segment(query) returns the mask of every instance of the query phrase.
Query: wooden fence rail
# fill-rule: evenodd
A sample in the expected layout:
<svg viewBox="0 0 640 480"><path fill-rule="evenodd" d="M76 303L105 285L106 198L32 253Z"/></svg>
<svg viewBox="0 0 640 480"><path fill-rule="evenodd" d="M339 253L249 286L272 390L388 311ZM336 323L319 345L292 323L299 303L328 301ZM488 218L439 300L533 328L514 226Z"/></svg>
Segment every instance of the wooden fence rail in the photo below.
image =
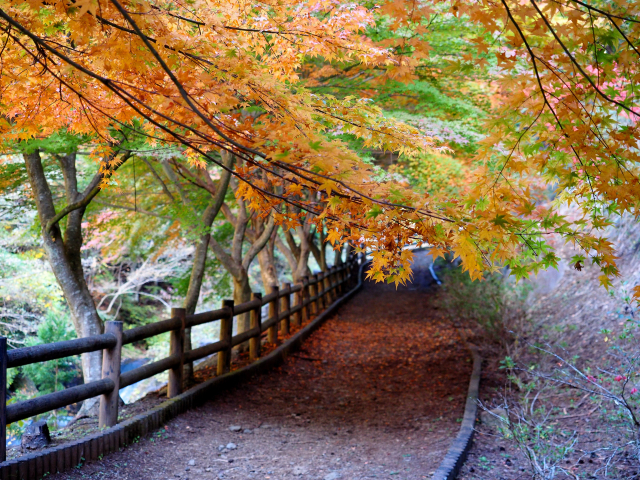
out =
<svg viewBox="0 0 640 480"><path fill-rule="evenodd" d="M6 461L6 425L94 397L100 396L99 427L112 427L118 423L118 393L120 389L165 371L169 371L167 395L170 399L181 394L183 387L183 365L218 353L217 375L221 375L230 371L231 354L233 347L249 342L250 361L257 361L260 356L262 334L267 331L267 342L276 343L279 332L286 336L292 326L298 327L320 313L344 292L353 287L362 258L354 257L343 264L303 279L302 284L285 284L282 289L274 285L268 295L254 294L251 300L237 306L230 300L225 300L221 309L186 316L183 308L173 308L169 319L123 331L121 322L106 322L104 334L78 339L11 350L7 350L6 338L0 336L0 393L7 397L6 369L42 362L95 351L103 351L103 366L102 379L9 405L0 400L0 462ZM170 356L121 374L121 347L170 331ZM209 323L220 320L220 335L216 341L187 352L183 350L184 328ZM232 336L233 317L250 313L250 329ZM261 309L268 304L268 318L262 319Z"/></svg>

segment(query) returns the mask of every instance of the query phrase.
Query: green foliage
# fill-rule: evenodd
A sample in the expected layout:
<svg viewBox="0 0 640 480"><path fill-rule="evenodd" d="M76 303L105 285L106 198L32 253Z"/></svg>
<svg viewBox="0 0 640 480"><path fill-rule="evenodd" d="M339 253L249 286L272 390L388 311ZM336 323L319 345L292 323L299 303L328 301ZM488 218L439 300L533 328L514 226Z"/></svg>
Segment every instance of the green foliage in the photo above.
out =
<svg viewBox="0 0 640 480"><path fill-rule="evenodd" d="M47 137L31 139L17 143L13 147L18 151L25 154L32 153L37 150L52 154L62 154L76 152L79 146L90 141L92 137L85 135L79 135L63 130Z"/></svg>
<svg viewBox="0 0 640 480"><path fill-rule="evenodd" d="M533 479L551 480L559 473L568 473L561 464L575 448L578 436L575 432L561 429L547 421L549 416L544 406L535 409L532 403L528 402L523 405L519 405L507 409L507 417L500 417L501 426L499 430L502 437L514 443L528 462Z"/></svg>
<svg viewBox="0 0 640 480"><path fill-rule="evenodd" d="M11 368L7 370L6 378L7 384L6 386L10 390L15 380L18 376L20 372L18 368Z"/></svg>
<svg viewBox="0 0 640 480"><path fill-rule="evenodd" d="M463 115L459 118L451 118L450 112L446 110L417 114L401 111L394 111L390 113L396 119L420 129L423 133L439 140L441 144L448 146L457 154L474 154L477 149L477 144L483 137L479 120L483 117L483 113L463 100L444 98L448 104L460 103L466 108L470 108L470 113Z"/></svg>
<svg viewBox="0 0 640 480"><path fill-rule="evenodd" d="M524 284L514 285L509 276L498 273L486 275L485 279L473 281L461 268L452 268L444 272L443 279L442 305L451 313L452 318L458 319L464 327L475 329L479 328L492 341L508 347L512 340L515 332L521 330L525 317L524 304L530 288Z"/></svg>
<svg viewBox="0 0 640 480"><path fill-rule="evenodd" d="M71 382L80 375L79 363L73 356L41 363L22 366L22 374L34 382L40 394L45 394L64 389L66 384ZM37 337L29 339L27 346L51 343L76 338L68 316L51 312L47 314L44 320L38 329Z"/></svg>
<svg viewBox="0 0 640 480"><path fill-rule="evenodd" d="M454 194L459 192L463 183L464 177L464 165L458 160L450 156L437 153L432 153L418 157L400 158L397 164L390 167L390 171L401 174L417 191L423 191L433 194L441 193L448 194Z"/></svg>
<svg viewBox="0 0 640 480"><path fill-rule="evenodd" d="M117 319L125 323L128 328L155 322L161 319L158 314L158 305L150 299L141 298L136 300L135 295L123 295L119 297L120 303L117 310L118 314ZM153 293L157 293L160 289L151 287L149 290Z"/></svg>
<svg viewBox="0 0 640 480"><path fill-rule="evenodd" d="M377 16L376 24L366 30L366 36L386 47L390 46L398 54L410 57L417 53L410 43L419 39L429 46L429 55L418 54L419 64L415 69L411 78L403 78L401 82L392 76L387 76L384 69L363 71L363 65L349 65L336 62L326 70L326 76L314 73L322 70L324 62L321 58L308 59L307 64L308 79L307 88L341 98L352 95L370 98L373 103L383 109L388 115L417 127L427 134L437 138L461 155L471 156L477 152L477 143L485 134L482 124L491 108L492 80L490 60L495 63L494 57L487 52L479 54L472 40L485 35L491 44L493 39L467 17L452 15L448 5L434 3L431 7L435 13L431 17L416 21L415 26L405 25L397 29L392 18L383 14ZM362 140L336 132L330 132L340 138L352 149L366 155L362 148ZM486 68L480 68L471 60L478 57L487 58ZM415 28L419 25L426 27L421 34Z"/></svg>
<svg viewBox="0 0 640 480"><path fill-rule="evenodd" d="M0 249L0 280L12 279L10 283L6 281L0 282L0 295L5 302L32 303L48 308L61 300L61 291L53 275L47 267L42 252L37 250L32 250L11 252L5 249Z"/></svg>
<svg viewBox="0 0 640 480"><path fill-rule="evenodd" d="M45 311L63 309L63 299L61 290L47 263L42 250L30 231L33 215L9 212L5 217L6 221L0 229L0 334L7 337L9 346L14 347L21 346L25 339L35 334Z"/></svg>

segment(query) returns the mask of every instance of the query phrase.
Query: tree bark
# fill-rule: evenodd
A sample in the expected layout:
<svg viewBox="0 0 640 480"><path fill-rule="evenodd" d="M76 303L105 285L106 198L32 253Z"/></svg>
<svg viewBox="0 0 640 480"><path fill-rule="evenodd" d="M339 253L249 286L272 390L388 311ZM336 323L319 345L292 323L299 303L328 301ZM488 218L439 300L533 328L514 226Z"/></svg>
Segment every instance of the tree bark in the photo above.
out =
<svg viewBox="0 0 640 480"><path fill-rule="evenodd" d="M308 264L308 260L311 253L311 248L310 233L312 224L307 219L302 226L298 226L295 230L300 242L300 246L296 244L291 230L284 232L288 247L278 236L276 239L276 245L286 258L290 266L292 273L292 278L294 283L301 283L303 278L310 274Z"/></svg>
<svg viewBox="0 0 640 480"><path fill-rule="evenodd" d="M261 234L250 243L247 252L243 254L243 246L247 232L250 219L247 215L244 201L238 200L239 209L236 217L227 216L228 220L234 225L234 235L230 253L225 250L213 237L208 244L218 260L232 277L234 288L234 301L240 303L250 300L251 292L248 275L249 268L253 260L264 247L270 239L275 226L274 219L270 217ZM238 318L237 331L241 333L250 328L250 315L247 313ZM247 341L241 348L249 345Z"/></svg>
<svg viewBox="0 0 640 480"><path fill-rule="evenodd" d="M47 225L56 215L55 205L49 184L45 175L39 150L32 153L23 155L31 188L35 198L39 219L42 226L42 236L44 248L49 262L69 307L77 337L85 337L102 334L103 326L85 279L81 261L82 233L81 223L86 207L82 207L70 212L66 219L64 237L57 221L47 232ZM58 158L63 174L67 204L79 201L82 196L77 190L76 163L76 154L70 154ZM101 379L102 351L82 354L82 369L85 383ZM81 410L82 414L94 414L97 408L97 399L85 400ZM99 179L95 178L85 191L86 196L99 183Z"/></svg>
<svg viewBox="0 0 640 480"><path fill-rule="evenodd" d="M184 302L184 307L186 311L186 315L191 315L195 313L204 277L208 248L211 235L211 227L224 202L224 198L228 187L231 175L228 170L223 170L220 180L218 181L216 194L211 199L209 204L202 215L202 223L205 233L201 236L197 242L194 254L194 258L187 292ZM192 350L191 328L186 328L184 338L184 352ZM193 377L193 363L187 363L185 366L184 379L190 379ZM233 158L231 155L223 156L223 160L226 166L231 168L233 163Z"/></svg>
<svg viewBox="0 0 640 480"><path fill-rule="evenodd" d="M338 266L343 264L342 253L343 255L343 247L345 246L342 246L336 250L334 250L334 266Z"/></svg>
<svg viewBox="0 0 640 480"><path fill-rule="evenodd" d="M250 287L248 273L243 269L242 273L237 277L233 277L233 284L234 288L233 292L234 300L234 304L237 305L250 301L252 292ZM237 333L241 333L250 329L250 312L236 316L237 326Z"/></svg>
<svg viewBox="0 0 640 480"><path fill-rule="evenodd" d="M265 292L268 292L271 286L279 284L279 280L275 263L275 246L277 235L277 227L275 227L267 244L258 254L258 259L260 267L261 278Z"/></svg>
<svg viewBox="0 0 640 480"><path fill-rule="evenodd" d="M327 270L326 254L326 250L324 230L322 227L318 230L319 244L320 245L316 245L315 240L315 236L310 236L309 241L311 251L315 259L318 264L321 271Z"/></svg>

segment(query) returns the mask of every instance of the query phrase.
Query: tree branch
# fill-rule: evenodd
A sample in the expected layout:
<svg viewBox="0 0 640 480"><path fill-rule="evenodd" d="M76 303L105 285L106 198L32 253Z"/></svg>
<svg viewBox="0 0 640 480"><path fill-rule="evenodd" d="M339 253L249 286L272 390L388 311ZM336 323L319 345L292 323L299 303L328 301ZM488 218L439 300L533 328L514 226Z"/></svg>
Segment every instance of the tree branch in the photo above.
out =
<svg viewBox="0 0 640 480"><path fill-rule="evenodd" d="M262 233L255 242L251 245L242 262L242 266L248 271L249 266L255 257L264 247L269 240L273 231L275 224L274 216L270 215L267 225Z"/></svg>
<svg viewBox="0 0 640 480"><path fill-rule="evenodd" d="M124 205L120 205L106 202L99 200L94 200L94 203L98 204L103 206L131 211L168 220L173 220L169 215L164 215L149 211L141 209L140 207L136 208Z"/></svg>
<svg viewBox="0 0 640 480"><path fill-rule="evenodd" d="M62 219L70 213L76 210L86 207L100 191L101 189L100 185L97 185L84 195L82 199L66 206L52 218L47 223L45 227L45 232L49 233L53 227L55 225ZM123 161L117 166L116 166L106 174L100 174L101 178L112 175L115 170L127 160L131 157L132 153L128 150L123 157Z"/></svg>

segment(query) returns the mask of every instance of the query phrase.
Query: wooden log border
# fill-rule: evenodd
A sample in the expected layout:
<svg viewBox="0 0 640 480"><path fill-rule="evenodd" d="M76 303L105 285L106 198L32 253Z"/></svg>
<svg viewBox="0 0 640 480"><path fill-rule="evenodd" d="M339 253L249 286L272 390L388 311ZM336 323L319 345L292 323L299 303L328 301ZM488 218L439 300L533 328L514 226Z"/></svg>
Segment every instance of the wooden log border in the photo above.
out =
<svg viewBox="0 0 640 480"><path fill-rule="evenodd" d="M177 416L212 399L216 395L231 387L244 382L255 375L265 372L279 365L292 353L299 349L303 342L332 315L344 303L349 300L359 291L363 284L362 273L368 262L363 262L358 271L357 284L347 293L336 300L307 325L269 354L242 368L210 379L173 398L167 400L149 411L121 422L113 427L68 443L0 463L0 480L38 480L55 473L60 473L100 459L110 453L117 452L153 432Z"/></svg>
<svg viewBox="0 0 640 480"><path fill-rule="evenodd" d="M432 477L432 480L455 480L461 468L465 461L471 446L473 437L478 405L479 386L481 377L481 373L482 359L476 346L472 345L467 345L471 352L473 360L473 369L470 381L463 420L458 435L451 445L444 459Z"/></svg>

